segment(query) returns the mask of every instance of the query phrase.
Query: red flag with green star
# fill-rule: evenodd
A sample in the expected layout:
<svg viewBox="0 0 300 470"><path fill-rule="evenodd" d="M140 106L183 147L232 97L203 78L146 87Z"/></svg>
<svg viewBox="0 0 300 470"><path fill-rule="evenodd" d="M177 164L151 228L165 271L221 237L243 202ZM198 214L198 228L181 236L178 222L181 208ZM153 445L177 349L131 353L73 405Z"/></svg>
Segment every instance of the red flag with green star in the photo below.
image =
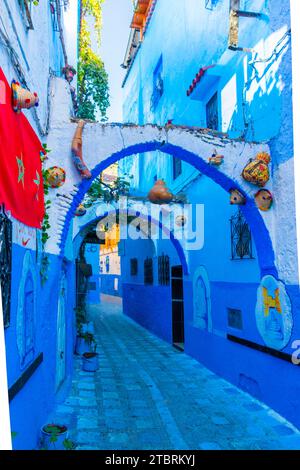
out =
<svg viewBox="0 0 300 470"><path fill-rule="evenodd" d="M6 211L10 211L13 217L25 224L31 227L40 228L44 217L44 198L42 172L40 156L40 152L43 152L43 148L38 138L30 124L22 112L18 114L14 112L11 103L11 88L1 68L0 69L0 86L1 90L0 103L0 204L4 204Z"/></svg>

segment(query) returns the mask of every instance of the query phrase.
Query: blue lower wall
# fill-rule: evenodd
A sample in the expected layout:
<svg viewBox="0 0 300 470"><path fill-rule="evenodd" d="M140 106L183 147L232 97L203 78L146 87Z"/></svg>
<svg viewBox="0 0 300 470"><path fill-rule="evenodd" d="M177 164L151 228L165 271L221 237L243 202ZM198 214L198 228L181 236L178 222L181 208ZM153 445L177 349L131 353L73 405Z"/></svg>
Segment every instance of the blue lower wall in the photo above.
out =
<svg viewBox="0 0 300 470"><path fill-rule="evenodd" d="M42 351L44 358L42 363L23 387L12 400L10 404L11 427L16 436L13 441L14 450L25 449L35 449L38 442L40 428L45 422L55 403L63 400L69 386L72 372L74 336L73 312L74 302L74 296L73 289L67 288L66 337L66 381L57 393L55 389L56 369L57 313L59 290L59 284L58 280L61 272L61 259L53 255L49 255L50 266L48 272L48 278L42 287L39 271L41 267L36 260L36 253L31 251L37 286L36 299L37 303L35 329L34 360ZM17 338L16 327L19 285L22 273L23 261L26 250L17 245L13 245L12 287L11 292L11 318L10 325L5 331L8 378L9 388L13 385L32 362L32 360L21 369L19 353L17 346ZM66 263L67 286L73 286L75 281L75 272L73 263Z"/></svg>
<svg viewBox="0 0 300 470"><path fill-rule="evenodd" d="M139 284L127 284L123 284L123 308L124 314L128 316L153 333L168 342L172 342L172 321L171 298L170 287L154 286L147 286Z"/></svg>
<svg viewBox="0 0 300 470"><path fill-rule="evenodd" d="M193 357L217 374L221 376L267 404L300 428L299 373L299 368L289 362L251 348L234 343L227 339L227 333L263 345L265 345L257 330L255 318L255 307L258 284L251 284L219 282L210 282L213 332L209 332L198 328L194 326L193 311L193 290L191 282L187 281L184 284L185 310L185 352ZM172 321L170 289L157 286L152 287L136 284L124 284L123 303L124 313L161 338L172 343ZM293 333L290 343L283 351L292 355L291 343L296 339L300 339L300 320L296 314L300 309L300 298L298 286L288 286L287 289L291 299L294 313L294 324ZM243 321L243 330L228 327L227 312L228 307L242 309Z"/></svg>
<svg viewBox="0 0 300 470"><path fill-rule="evenodd" d="M114 296L118 296L121 297L122 295L122 280L120 275L113 275L107 274L101 276L101 293ZM115 279L118 279L118 288L116 291L115 286Z"/></svg>

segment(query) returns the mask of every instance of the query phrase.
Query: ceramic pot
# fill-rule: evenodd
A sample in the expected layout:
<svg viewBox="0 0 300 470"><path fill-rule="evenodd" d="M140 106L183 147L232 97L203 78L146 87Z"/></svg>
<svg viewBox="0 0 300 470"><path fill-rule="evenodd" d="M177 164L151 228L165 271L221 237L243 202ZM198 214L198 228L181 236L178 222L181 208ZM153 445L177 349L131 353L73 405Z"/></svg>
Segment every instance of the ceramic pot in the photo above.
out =
<svg viewBox="0 0 300 470"><path fill-rule="evenodd" d="M65 183L66 175L65 170L62 168L55 166L51 167L46 170L46 181L48 185L52 188L57 188L61 186Z"/></svg>
<svg viewBox="0 0 300 470"><path fill-rule="evenodd" d="M99 367L98 354L93 352L85 352L82 356L82 370L85 371L89 372L93 372L97 371Z"/></svg>
<svg viewBox="0 0 300 470"><path fill-rule="evenodd" d="M68 437L68 431L67 426L54 423L44 425L41 429L41 441L40 443L42 448L48 450L65 450L64 442Z"/></svg>
<svg viewBox="0 0 300 470"><path fill-rule="evenodd" d="M13 80L11 87L12 87L12 104L13 108L16 113L20 113L22 109L29 109L35 106L36 108L39 104L39 99L37 93L33 93L28 90L24 88L17 82Z"/></svg>
<svg viewBox="0 0 300 470"><path fill-rule="evenodd" d="M265 152L259 152L256 157L255 160L251 160L245 167L242 173L242 176L246 181L256 185L262 187L269 181L270 175L269 168L268 166L271 160L270 155Z"/></svg>
<svg viewBox="0 0 300 470"><path fill-rule="evenodd" d="M230 192L230 204L233 205L245 205L246 203L246 198L242 195L240 191L236 189L232 189Z"/></svg>

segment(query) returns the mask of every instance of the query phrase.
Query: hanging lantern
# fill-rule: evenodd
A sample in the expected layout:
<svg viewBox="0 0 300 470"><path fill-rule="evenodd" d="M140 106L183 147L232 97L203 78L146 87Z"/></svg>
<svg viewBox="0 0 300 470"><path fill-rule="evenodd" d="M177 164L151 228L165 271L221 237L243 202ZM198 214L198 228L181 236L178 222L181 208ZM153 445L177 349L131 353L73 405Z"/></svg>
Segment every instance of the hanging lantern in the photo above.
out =
<svg viewBox="0 0 300 470"><path fill-rule="evenodd" d="M72 158L73 162L81 177L86 179L90 179L91 177L92 176L83 159L82 144L82 136L83 130L85 123L82 119L78 123L72 142Z"/></svg>
<svg viewBox="0 0 300 470"><path fill-rule="evenodd" d="M224 159L224 156L222 155L217 154L217 153L216 149L210 158L209 156L209 162L210 164L215 166L219 166L223 163Z"/></svg>
<svg viewBox="0 0 300 470"><path fill-rule="evenodd" d="M81 216L85 215L87 211L83 204L80 204L77 208L75 212L75 216L81 217Z"/></svg>
<svg viewBox="0 0 300 470"><path fill-rule="evenodd" d="M166 204L171 202L173 198L173 195L168 189L165 182L162 180L157 180L148 195L148 199L154 204Z"/></svg>
<svg viewBox="0 0 300 470"><path fill-rule="evenodd" d="M46 170L46 172L45 176L47 184L52 188L57 188L61 186L65 183L66 175L65 170L62 168L55 166L53 166Z"/></svg>
<svg viewBox="0 0 300 470"><path fill-rule="evenodd" d="M13 80L11 85L12 91L12 103L13 109L16 113L20 113L22 109L29 109L35 106L37 107L39 104L39 99L37 93L33 93L26 89L21 86L20 83Z"/></svg>
<svg viewBox="0 0 300 470"><path fill-rule="evenodd" d="M261 189L256 193L255 197L255 201L258 208L262 211L268 211L272 207L273 201L273 197L270 191L266 189Z"/></svg>
<svg viewBox="0 0 300 470"><path fill-rule="evenodd" d="M265 186L269 180L270 176L269 168L268 166L271 160L270 155L266 152L259 152L254 160L250 160L244 169L242 173L242 177L247 181L251 183L261 187Z"/></svg>
<svg viewBox="0 0 300 470"><path fill-rule="evenodd" d="M231 195L230 198L230 204L233 205L245 205L246 203L246 199L240 191L236 189L229 190Z"/></svg>

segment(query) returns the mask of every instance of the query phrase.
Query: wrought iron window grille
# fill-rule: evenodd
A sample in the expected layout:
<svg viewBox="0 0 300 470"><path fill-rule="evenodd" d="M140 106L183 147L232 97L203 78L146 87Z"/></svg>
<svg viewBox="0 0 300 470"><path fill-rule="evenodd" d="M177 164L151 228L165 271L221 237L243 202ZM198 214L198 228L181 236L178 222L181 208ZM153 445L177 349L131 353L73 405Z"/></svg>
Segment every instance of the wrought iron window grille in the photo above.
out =
<svg viewBox="0 0 300 470"><path fill-rule="evenodd" d="M166 286L170 285L170 260L168 255L166 255L162 254L162 255L158 257L158 281L160 285Z"/></svg>
<svg viewBox="0 0 300 470"><path fill-rule="evenodd" d="M10 323L10 316L11 294L11 281L12 259L12 223L9 219L5 213L3 206L0 209L0 277L2 296L3 315L4 327L7 328Z"/></svg>
<svg viewBox="0 0 300 470"><path fill-rule="evenodd" d="M144 284L147 285L153 285L153 259L151 258L147 258L144 262Z"/></svg>
<svg viewBox="0 0 300 470"><path fill-rule="evenodd" d="M250 229L240 209L237 214L233 216L230 220L231 226L231 256L232 260L253 259L252 238Z"/></svg>

